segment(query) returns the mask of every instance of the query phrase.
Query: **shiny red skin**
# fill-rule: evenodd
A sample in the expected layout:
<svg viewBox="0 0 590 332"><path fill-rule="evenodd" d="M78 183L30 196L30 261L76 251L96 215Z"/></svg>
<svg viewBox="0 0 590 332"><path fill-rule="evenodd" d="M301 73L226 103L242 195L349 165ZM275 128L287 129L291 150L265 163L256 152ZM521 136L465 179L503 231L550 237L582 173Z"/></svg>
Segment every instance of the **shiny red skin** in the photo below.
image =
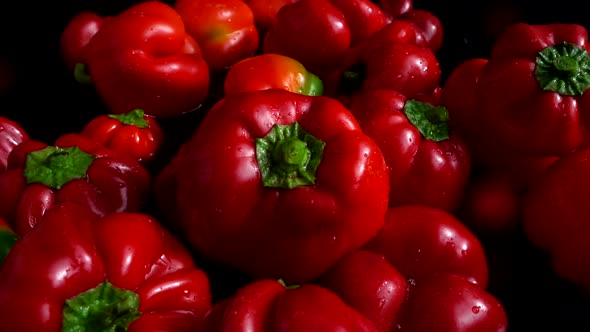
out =
<svg viewBox="0 0 590 332"><path fill-rule="evenodd" d="M239 289L235 295L217 304L213 308L205 317L205 326L202 331L221 331L244 332L250 331L265 332L329 331L346 331L373 332L377 331L368 319L350 307L335 294L324 287L313 284L305 284L292 289L288 289L278 281L269 279L263 279L254 281Z"/></svg>
<svg viewBox="0 0 590 332"><path fill-rule="evenodd" d="M459 275L482 288L486 288L488 283L488 265L482 243L464 224L453 215L445 211L429 207L416 205L409 205L390 208L387 213L384 226L380 231L364 248L371 251L384 255L391 264L405 276L416 280L437 273L451 273Z"/></svg>
<svg viewBox="0 0 590 332"><path fill-rule="evenodd" d="M424 331L437 332L507 332L508 320L503 304L490 293L460 276L447 273L438 273L415 281L408 291L408 300L404 305L402 313L394 331L420 332Z"/></svg>
<svg viewBox="0 0 590 332"><path fill-rule="evenodd" d="M389 15L385 12L376 4L369 0L329 0L345 17L351 32L351 47L365 40L389 23L390 19Z"/></svg>
<svg viewBox="0 0 590 332"><path fill-rule="evenodd" d="M584 49L588 48L586 30L582 25L568 24L531 25L524 23L515 23L506 28L503 33L495 42L489 60L480 73L476 87L477 106L480 110L482 121L493 131L501 134L494 136L498 142L523 153L535 156L558 156L562 154L587 145L589 135L587 130L590 126L590 93L585 93L580 96L563 95L557 92L543 90L535 78L536 58L539 52L549 46L557 45L565 41L579 46Z"/></svg>
<svg viewBox="0 0 590 332"><path fill-rule="evenodd" d="M383 255L361 249L352 252L341 259L319 278L318 283L334 292L350 306L369 319L373 324L378 332L391 332L406 297L409 284L404 276L394 267L389 263Z"/></svg>
<svg viewBox="0 0 590 332"><path fill-rule="evenodd" d="M385 89L371 89L358 94L352 99L350 109L359 122L364 132L376 141L385 157L389 172L390 187L389 198L389 206L396 206L408 204L420 204L451 211L458 209L471 173L471 163L468 149L462 139L450 131L448 139L436 141L423 137L417 127L409 121L404 112L405 103L410 99L393 90Z"/></svg>
<svg viewBox="0 0 590 332"><path fill-rule="evenodd" d="M26 179L23 175L27 153L41 149L48 146L44 143L32 140L27 141L22 148L28 148L15 150L21 159L12 161L15 167L0 175L0 184L11 189L0 191L0 210L3 216L13 227L18 236L22 236L36 227L48 209L57 204L64 202L74 202L87 207L98 216L103 216L115 212L137 212L142 209L142 205L150 193L151 185L151 175L148 170L136 161L112 152L96 142L78 134L71 133L60 136L53 145L60 147L78 146L81 150L96 157L88 169L86 177L69 181L59 189L52 188L41 183L26 183Z"/></svg>
<svg viewBox="0 0 590 332"><path fill-rule="evenodd" d="M0 116L0 174L6 171L8 166L8 159L10 154L14 147L23 142L30 139L28 132L23 128L20 124L13 120L2 116Z"/></svg>
<svg viewBox="0 0 590 332"><path fill-rule="evenodd" d="M259 34L255 24L253 12L245 2L240 0L179 0L174 3L174 8L181 16L188 34L194 38L199 46L211 72L218 72L227 68L238 61L253 55L259 48Z"/></svg>
<svg viewBox="0 0 590 332"><path fill-rule="evenodd" d="M328 0L300 0L284 6L278 11L275 22L264 38L262 50L265 53L277 53L291 57L300 62L310 71L318 75L336 68L338 64L343 58L351 45L352 35L349 24L344 14Z"/></svg>
<svg viewBox="0 0 590 332"><path fill-rule="evenodd" d="M421 32L429 48L435 52L439 50L443 43L443 39L444 35L442 22L434 13L426 10L414 9L394 19L401 20L408 21L415 25L417 29Z"/></svg>
<svg viewBox="0 0 590 332"><path fill-rule="evenodd" d="M127 113L138 108L157 118L169 118L176 117L199 108L208 96L210 78L208 66L197 43L187 32L181 17L173 7L158 1L145 1L132 6L110 19L90 40L85 50L88 73L98 93L112 114Z"/></svg>
<svg viewBox="0 0 590 332"><path fill-rule="evenodd" d="M148 122L148 126L144 128L135 125L122 123L120 120L104 115L99 115L89 121L80 132L81 135L89 138L99 143L112 150L141 162L152 160L157 154L164 141L164 134L162 128L154 117L146 115L143 118Z"/></svg>
<svg viewBox="0 0 590 332"><path fill-rule="evenodd" d="M243 0L250 8L254 16L254 20L258 30L263 37L266 33L272 26L279 10L285 5L295 2L299 0Z"/></svg>
<svg viewBox="0 0 590 332"><path fill-rule="evenodd" d="M129 326L128 331L146 331L146 324L164 318L165 327L158 323L159 331L192 331L211 306L208 276L194 265L191 254L151 216L138 213L115 213L100 219L85 208L71 203L55 205L45 216L42 223L15 244L0 271L0 317L4 329L15 332L42 331L61 331L64 301L94 287L107 280L116 287L136 292L140 298L140 312L145 313ZM27 320L22 319L23 313L27 313Z"/></svg>
<svg viewBox="0 0 590 332"><path fill-rule="evenodd" d="M180 227L192 246L206 257L241 270L255 277L283 278L288 284L298 284L318 277L347 252L363 245L381 228L387 205L389 189L388 173L383 156L375 142L363 132L351 113L341 104L331 98L298 94L280 89L273 89L241 93L225 97L211 109L183 151L176 172L178 190L176 195ZM321 161L317 169L315 184L291 189L263 187L257 158L255 139L264 137L275 124L286 125L295 123L326 144Z"/></svg>
<svg viewBox="0 0 590 332"><path fill-rule="evenodd" d="M465 61L456 66L450 74L441 90L440 103L446 107L450 116L449 125L451 130L461 137L467 146L473 167L501 174L512 181L515 190L520 191L527 187L529 183L540 174L554 161L559 158L554 156L535 156L517 150L498 141L498 134L493 131L482 121L481 108L477 106L476 87L480 73L489 61L483 58L473 58Z"/></svg>
<svg viewBox="0 0 590 332"><path fill-rule="evenodd" d="M91 39L111 17L103 17L93 12L83 11L78 13L69 20L60 37L60 52L67 70L73 74L76 65L86 63L86 47Z"/></svg>
<svg viewBox="0 0 590 332"><path fill-rule="evenodd" d="M290 57L274 53L265 53L244 59L232 65L227 72L224 81L224 95L229 95L241 92L248 91L262 90L276 88L298 93L302 93L304 89L309 82L311 73L298 61Z"/></svg>
<svg viewBox="0 0 590 332"><path fill-rule="evenodd" d="M379 0L375 2L377 2L382 9L393 17L394 19L413 10L414 8L414 0Z"/></svg>

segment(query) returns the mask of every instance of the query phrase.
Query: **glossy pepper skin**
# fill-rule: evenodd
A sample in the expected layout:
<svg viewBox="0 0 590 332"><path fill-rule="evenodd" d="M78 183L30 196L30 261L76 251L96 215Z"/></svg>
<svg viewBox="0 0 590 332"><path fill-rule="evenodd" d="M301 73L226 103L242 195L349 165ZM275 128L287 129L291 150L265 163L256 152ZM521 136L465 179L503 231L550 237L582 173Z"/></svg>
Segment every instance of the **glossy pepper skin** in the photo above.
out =
<svg viewBox="0 0 590 332"><path fill-rule="evenodd" d="M60 39L60 53L65 66L68 71L73 74L77 81L85 83L90 83L91 81L88 75L86 65L86 51L88 43L100 29L104 23L108 21L111 17L103 17L93 12L87 11L82 11L72 17L62 32Z"/></svg>
<svg viewBox="0 0 590 332"><path fill-rule="evenodd" d="M400 22L395 20L386 26L356 47L350 48L346 55L337 68L329 74L327 81L329 95L343 96L349 96L363 91L375 89L388 89L395 90L410 98L433 94L439 86L441 78L441 69L437 58L428 41L418 27L410 22Z"/></svg>
<svg viewBox="0 0 590 332"><path fill-rule="evenodd" d="M64 202L73 202L85 206L98 216L103 216L115 212L139 212L151 189L151 176L148 170L135 160L118 154L104 147L97 142L75 133L61 135L51 147L40 141L29 140L13 150L16 158L12 160L12 168L0 176L0 184L6 184L10 190L0 191L0 196L2 216L11 224L18 235L22 236L38 225L46 211L54 205Z"/></svg>
<svg viewBox="0 0 590 332"><path fill-rule="evenodd" d="M450 273L458 275L482 288L486 288L488 283L488 268L486 255L481 242L464 224L453 215L445 211L429 207L416 205L409 205L390 208L386 214L384 227L380 231L363 249L384 255L390 263L406 277L416 280L432 274L443 273Z"/></svg>
<svg viewBox="0 0 590 332"><path fill-rule="evenodd" d="M251 56L259 49L259 34L255 24L253 12L245 2L240 0L176 0L173 7L181 16L187 32L196 40L199 46L211 72L218 72L225 69L238 61Z"/></svg>
<svg viewBox="0 0 590 332"><path fill-rule="evenodd" d="M393 331L419 332L423 331L440 332L506 332L508 325L508 320L504 306L497 298L483 288L472 283L459 275L448 273L437 273L414 281L408 291L408 298L403 307L403 313L397 322Z"/></svg>
<svg viewBox="0 0 590 332"><path fill-rule="evenodd" d="M127 113L135 109L143 109L145 113L160 118L176 117L199 108L208 96L210 77L208 66L197 43L187 32L181 17L173 7L158 1L145 1L132 6L112 18L98 30L90 40L84 50L85 56L84 62L87 66L91 81L111 113L116 114Z"/></svg>
<svg viewBox="0 0 590 332"><path fill-rule="evenodd" d="M378 332L391 332L397 320L407 296L407 290L410 284L403 275L381 254L366 250L360 249L347 254L318 279L318 284L334 292L347 304L369 319L373 324Z"/></svg>
<svg viewBox="0 0 590 332"><path fill-rule="evenodd" d="M112 150L127 156L140 162L145 162L154 158L162 145L164 138L164 134L162 128L154 117L146 115L142 109L136 109L128 113L122 114L106 114L97 116L89 121L80 132L81 135L96 141Z"/></svg>
<svg viewBox="0 0 590 332"><path fill-rule="evenodd" d="M495 132L499 133L496 138L501 143L526 154L540 156L557 156L588 144L588 138L590 94L586 93L590 84L590 58L588 54L587 31L583 26L572 24L531 25L524 23L515 23L505 29L503 34L496 40L488 62L481 71L476 88L477 105L480 109L482 120Z"/></svg>
<svg viewBox="0 0 590 332"><path fill-rule="evenodd" d="M56 205L49 210L39 225L15 244L0 271L0 316L4 330L16 332L43 331L86 331L90 330L113 331L193 331L212 304L208 276L194 264L190 252L158 223L152 216L139 213L116 213L100 218L86 208L72 203L67 202Z"/></svg>
<svg viewBox="0 0 590 332"><path fill-rule="evenodd" d="M4 261L9 252L16 242L18 238L10 226L5 220L4 218L0 218L0 271Z"/></svg>
<svg viewBox="0 0 590 332"><path fill-rule="evenodd" d="M255 23L259 32L261 36L264 36L266 33L272 26L279 10L285 5L295 2L299 0L243 0L250 8L254 16Z"/></svg>
<svg viewBox="0 0 590 332"><path fill-rule="evenodd" d="M278 280L270 279L262 279L253 281L239 289L234 296L217 303L205 316L202 331L221 331L244 332L250 331L265 332L318 331L346 331L373 332L377 331L369 320L349 306L335 294L327 289L315 284L306 284L287 287Z"/></svg>
<svg viewBox="0 0 590 332"><path fill-rule="evenodd" d="M6 171L8 167L8 159L10 154L14 147L23 142L30 139L30 137L27 131L20 124L13 120L6 117L0 116L0 174Z"/></svg>
<svg viewBox="0 0 590 332"><path fill-rule="evenodd" d="M389 207L410 204L420 204L438 208L448 211L455 211L461 203L471 172L471 163L468 149L462 139L449 129L448 122L449 118L448 111L434 100L422 99L426 101L408 98L394 90L386 89L372 89L357 94L352 100L350 109L362 127L364 132L376 141L384 156L388 165L390 182Z"/></svg>
<svg viewBox="0 0 590 332"><path fill-rule="evenodd" d="M565 155L554 163L530 186L523 199L523 228L526 235L531 242L549 255L553 270L561 277L579 286L587 292L590 288L590 275L588 271L589 254L588 247L590 235L590 229L587 224L590 213L585 197L589 194L590 174L590 148L583 148Z"/></svg>
<svg viewBox="0 0 590 332"><path fill-rule="evenodd" d="M337 65L345 55L351 44L352 36L349 25L343 13L328 0L301 0L285 5L278 11L274 24L264 37L262 48L262 53L276 53L288 56L300 62L310 71L322 76L323 72L329 72L337 67Z"/></svg>
<svg viewBox="0 0 590 332"><path fill-rule="evenodd" d="M284 279L289 284L302 283L317 277L347 252L364 244L381 228L387 205L389 186L388 173L383 156L375 142L364 133L350 112L336 100L321 96L308 96L278 89L242 93L226 97L213 106L178 158L175 172L178 224L195 250L205 256L243 271L257 278L267 277Z"/></svg>
<svg viewBox="0 0 590 332"><path fill-rule="evenodd" d="M244 59L232 65L229 69L225 77L224 84L224 95L229 95L245 91L265 90L266 89L276 88L306 95L321 95L323 92L323 84L320 78L306 69L300 62L294 59L283 55L271 53L257 55Z"/></svg>

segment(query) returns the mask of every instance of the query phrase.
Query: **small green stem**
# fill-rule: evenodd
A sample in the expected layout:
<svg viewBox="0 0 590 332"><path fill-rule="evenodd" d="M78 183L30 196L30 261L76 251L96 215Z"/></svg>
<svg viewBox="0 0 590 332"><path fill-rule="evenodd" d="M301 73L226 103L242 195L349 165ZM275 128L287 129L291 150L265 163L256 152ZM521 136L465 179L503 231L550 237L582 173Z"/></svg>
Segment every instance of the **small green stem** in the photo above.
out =
<svg viewBox="0 0 590 332"><path fill-rule="evenodd" d="M447 108L440 106L435 106L431 104L422 102L415 100L407 100L404 107L404 112L409 121L415 126L426 139L437 141L441 141L449 138L449 129L448 122L450 117Z"/></svg>
<svg viewBox="0 0 590 332"><path fill-rule="evenodd" d="M290 125L275 125L265 137L256 140L256 147L257 159L261 174L264 187L269 187L292 188L303 185L315 184L315 174L321 160L325 143L316 138L301 128L299 124L296 122Z"/></svg>
<svg viewBox="0 0 590 332"><path fill-rule="evenodd" d="M543 90L556 92L564 95L581 96L590 86L590 57L588 53L585 49L574 44L563 42L563 43L545 48L538 55L536 59L535 77Z"/></svg>

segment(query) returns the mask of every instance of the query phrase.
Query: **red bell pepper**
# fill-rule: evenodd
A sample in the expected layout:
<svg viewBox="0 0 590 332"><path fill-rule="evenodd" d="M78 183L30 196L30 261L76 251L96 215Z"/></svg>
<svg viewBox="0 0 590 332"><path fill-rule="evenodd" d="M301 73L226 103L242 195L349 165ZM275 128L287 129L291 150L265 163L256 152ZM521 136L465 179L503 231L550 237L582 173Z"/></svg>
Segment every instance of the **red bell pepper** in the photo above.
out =
<svg viewBox="0 0 590 332"><path fill-rule="evenodd" d="M151 189L151 176L148 170L136 161L112 152L98 143L78 134L73 133L60 136L52 147L41 142L30 140L24 143L25 153L16 149L12 151L21 158L13 162L14 167L0 175L0 184L9 190L0 190L0 210L19 236L26 234L38 224L47 210L52 206L64 202L74 202L85 206L100 217L115 212L135 212L140 210Z"/></svg>
<svg viewBox="0 0 590 332"><path fill-rule="evenodd" d="M328 96L352 95L366 90L377 89L390 89L395 90L413 99L424 95L431 95L438 89L441 78L441 69L437 58L428 41L419 27L412 23L403 23L395 20L386 26L356 47L350 48L338 68L331 72L324 80Z"/></svg>
<svg viewBox="0 0 590 332"><path fill-rule="evenodd" d="M488 126L498 142L526 154L538 156L556 156L588 145L590 122L590 104L588 90L590 86L590 57L588 53L587 31L583 26L574 24L531 25L524 23L516 23L507 27L494 44L488 63L484 66L479 76L476 87L477 104L482 121Z"/></svg>
<svg viewBox="0 0 590 332"><path fill-rule="evenodd" d="M424 39L428 48L434 51L438 51L442 45L443 41L443 25L439 18L433 12L425 10L414 9L394 19L408 22L414 25L416 29L420 32Z"/></svg>
<svg viewBox="0 0 590 332"><path fill-rule="evenodd" d="M338 101L322 96L308 96L279 89L270 89L241 93L225 97L209 111L191 139L181 151L175 172L176 192L169 195L177 201L178 224L194 249L208 258L243 271L254 277L282 278L289 284L305 282L317 277L346 253L363 245L382 227L389 194L388 170L381 152L375 142L363 132L351 113Z"/></svg>
<svg viewBox="0 0 590 332"><path fill-rule="evenodd" d="M53 206L35 229L16 242L0 271L0 318L4 330L16 332L43 331L51 332L66 331L194 331L199 322L212 305L208 276L194 264L190 252L157 222L152 216L139 213L116 213L100 218L83 206L67 202Z"/></svg>
<svg viewBox="0 0 590 332"><path fill-rule="evenodd" d="M418 204L430 206L454 212L459 208L471 171L471 164L467 147L461 138L448 129L448 111L443 107L437 105L436 101L426 102L408 98L393 90L385 89L370 89L353 96L350 108L366 134L375 140L383 153L389 170L390 189L389 196L389 206L396 206L408 204Z"/></svg>
<svg viewBox="0 0 590 332"><path fill-rule="evenodd" d="M225 69L238 61L253 55L259 49L259 34L254 21L254 14L248 5L240 0L176 0L173 7L181 16L187 31L198 43L202 51L203 56L212 72L217 72Z"/></svg>
<svg viewBox="0 0 590 332"><path fill-rule="evenodd" d="M279 281L271 279L262 279L253 281L240 288L234 295L214 305L211 311L206 314L202 331L221 331L244 332L250 331L263 332L314 331L344 331L373 332L377 331L368 319L350 307L334 293L323 287L313 284L305 284L292 287L287 287Z"/></svg>
<svg viewBox="0 0 590 332"><path fill-rule="evenodd" d="M232 65L229 69L225 77L224 84L224 94L229 95L245 91L266 90L264 89L278 88L297 93L308 95L321 95L323 92L323 84L319 77L309 71L298 61L292 58L278 54L268 53L246 58Z"/></svg>
<svg viewBox="0 0 590 332"><path fill-rule="evenodd" d="M300 62L309 70L317 74L321 77L324 72L329 72L337 67L337 65L345 55L351 44L352 36L349 25L343 13L328 0L300 0L293 3L285 5L278 11L274 24L264 37L262 49L263 53L276 53L288 56Z"/></svg>
<svg viewBox="0 0 590 332"><path fill-rule="evenodd" d="M299 0L243 0L250 8L254 16L255 23L260 34L262 36L266 35L266 33L272 26L279 10L285 5L291 3L298 1Z"/></svg>
<svg viewBox="0 0 590 332"><path fill-rule="evenodd" d="M513 182L512 186L518 191L525 190L529 183L557 158L553 156L538 156L532 155L501 143L497 138L503 133L492 130L483 120L481 109L477 104L476 89L481 71L488 64L488 59L478 58L472 58L461 63L453 69L441 90L440 103L446 107L450 115L449 124L450 130L456 132L463 140L467 146L474 168L486 172L491 172L498 174Z"/></svg>
<svg viewBox="0 0 590 332"><path fill-rule="evenodd" d="M112 150L127 156L140 162L144 162L153 159L156 155L163 143L164 138L162 129L154 117L146 115L142 109L137 109L125 114L118 114L100 115L92 119L84 127L80 132L81 135L89 138L99 143Z"/></svg>
<svg viewBox="0 0 590 332"><path fill-rule="evenodd" d="M589 265L590 259L588 243L590 236L590 228L588 224L590 212L586 198L590 192L590 174L588 170L590 166L590 148L583 148L566 154L551 165L530 186L523 199L523 228L526 235L531 242L550 256L553 270L561 277L580 286L586 290L590 290L590 280Z"/></svg>
<svg viewBox="0 0 590 332"><path fill-rule="evenodd" d="M373 324L378 332L392 332L399 315L406 298L409 284L405 277L380 254L365 250L355 250L341 259L319 278L318 283L338 295L347 304L369 319Z"/></svg>
<svg viewBox="0 0 590 332"><path fill-rule="evenodd" d="M350 29L351 35L351 46L353 47L371 36L389 23L391 19L377 4L369 0L328 0L341 12L342 12Z"/></svg>
<svg viewBox="0 0 590 332"><path fill-rule="evenodd" d="M387 213L384 226L380 231L364 248L371 251L384 255L390 263L406 277L417 280L430 275L440 273L452 273L458 275L482 288L486 288L488 283L488 265L482 243L464 224L453 215L445 211L425 206L412 205L390 208Z"/></svg>
<svg viewBox="0 0 590 332"><path fill-rule="evenodd" d="M374 2L376 2L383 10L394 18L394 19L413 10L414 8L414 0L378 0Z"/></svg>
<svg viewBox="0 0 590 332"><path fill-rule="evenodd" d="M13 120L2 116L0 116L0 173L7 171L8 159L10 154L14 147L23 142L30 139L29 135L27 132L20 124Z"/></svg>
<svg viewBox="0 0 590 332"><path fill-rule="evenodd" d="M443 332L507 332L508 318L503 304L494 296L481 287L472 283L461 276L448 273L438 273L413 281L408 291L408 298L403 306L401 315L393 331L418 332L422 331Z"/></svg>
<svg viewBox="0 0 590 332"><path fill-rule="evenodd" d="M62 58L67 70L74 75L77 81L84 83L90 83L91 79L88 75L86 65L86 56L85 54L88 43L100 29L104 23L108 21L111 17L102 17L94 12L82 11L72 17L62 32L60 39L60 51Z"/></svg>
<svg viewBox="0 0 590 332"><path fill-rule="evenodd" d="M198 44L186 31L181 17L174 8L160 1L146 1L134 5L113 17L98 30L83 49L84 57L83 61L87 66L87 71L94 86L111 113L118 114L127 113L135 109L143 109L145 113L160 118L176 117L199 108L208 96L210 77L208 66L202 55Z"/></svg>
<svg viewBox="0 0 590 332"><path fill-rule="evenodd" d="M0 271L2 268L3 262L13 246L17 242L18 238L8 223L2 218L0 218Z"/></svg>

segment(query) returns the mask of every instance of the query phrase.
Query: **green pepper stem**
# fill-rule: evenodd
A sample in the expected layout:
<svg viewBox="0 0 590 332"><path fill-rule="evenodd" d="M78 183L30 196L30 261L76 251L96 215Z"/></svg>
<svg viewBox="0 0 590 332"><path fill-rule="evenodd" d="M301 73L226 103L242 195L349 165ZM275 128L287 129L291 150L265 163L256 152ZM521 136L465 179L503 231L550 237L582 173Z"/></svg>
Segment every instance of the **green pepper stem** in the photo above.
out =
<svg viewBox="0 0 590 332"><path fill-rule="evenodd" d="M289 125L275 125L265 137L256 140L256 149L257 159L261 174L263 185L267 187L292 188L299 186L315 184L315 174L321 160L325 143L316 138L301 128L299 124L296 122Z"/></svg>
<svg viewBox="0 0 590 332"><path fill-rule="evenodd" d="M50 146L40 150L31 152L27 155L24 173L27 183L41 183L55 189L59 189L65 184L72 180L77 179L85 178L89 167L92 163L95 157L79 149L77 146L64 148Z"/></svg>
<svg viewBox="0 0 590 332"><path fill-rule="evenodd" d="M63 323L62 332L76 332L80 331L93 332L118 332L127 331L130 324L140 316L139 307L139 296L133 291L120 289L105 281L95 288L89 290L65 301L63 312Z"/></svg>
<svg viewBox="0 0 590 332"><path fill-rule="evenodd" d="M121 114L109 114L108 117L113 118L119 120L122 124L127 125L132 125L136 126L140 128L146 128L150 126L149 122L145 118L145 112L141 109L135 109L127 113Z"/></svg>
<svg viewBox="0 0 590 332"><path fill-rule="evenodd" d="M415 126L426 139L437 141L441 141L449 138L449 129L448 122L450 118L448 111L444 106L435 106L431 104L422 102L415 100L407 100L403 110L409 122Z"/></svg>
<svg viewBox="0 0 590 332"><path fill-rule="evenodd" d="M587 51L583 48L571 43L564 42L557 45L547 47L538 53L534 75L543 90L556 92L564 95L581 96L590 86L590 57Z"/></svg>

